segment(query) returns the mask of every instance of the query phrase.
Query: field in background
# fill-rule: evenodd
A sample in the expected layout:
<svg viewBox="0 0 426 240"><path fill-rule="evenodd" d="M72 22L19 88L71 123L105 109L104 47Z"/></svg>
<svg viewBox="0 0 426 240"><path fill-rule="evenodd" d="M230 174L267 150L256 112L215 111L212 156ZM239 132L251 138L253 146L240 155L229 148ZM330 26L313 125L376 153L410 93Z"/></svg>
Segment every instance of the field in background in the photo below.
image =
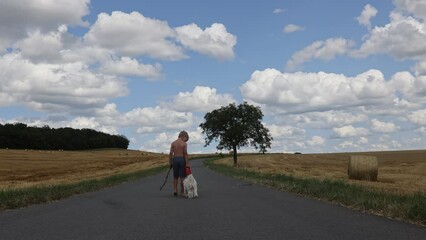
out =
<svg viewBox="0 0 426 240"><path fill-rule="evenodd" d="M265 173L293 175L293 176L305 178L330 179L336 179L346 181L349 183L362 185L377 190L382 190L390 193L403 194L418 192L426 193L426 150L414 150L412 151L394 151L376 152L354 153L311 154L276 154L254 155L242 155L238 157L238 167L254 171ZM348 180L347 171L350 155L361 155L376 156L378 159L379 167L378 182L372 182ZM217 160L217 163L232 165L233 161L231 157Z"/></svg>
<svg viewBox="0 0 426 240"><path fill-rule="evenodd" d="M400 193L426 192L426 149L416 151L400 151L352 153L314 154L272 154L258 155L251 154L238 156L239 167L264 173L280 173L300 177L324 179L326 178L343 180L350 183L359 184L372 188L394 193ZM80 151L64 151L12 150L0 149L0 188L19 188L43 185L51 185L61 183L75 183L82 180L102 178L116 174L140 171L168 164L168 155L132 150L121 150L117 149ZM368 155L377 156L379 164L378 182L369 182L348 180L347 173L348 162L350 154ZM217 160L217 162L232 165L232 157ZM198 155L191 155L192 159Z"/></svg>
<svg viewBox="0 0 426 240"><path fill-rule="evenodd" d="M168 164L168 155L132 150L121 150L117 149L101 150L77 151L12 150L10 149L0 149L0 189L11 188L20 188L44 185L50 185L66 183L76 183L82 180L96 179L120 173L129 173L161 166Z"/></svg>

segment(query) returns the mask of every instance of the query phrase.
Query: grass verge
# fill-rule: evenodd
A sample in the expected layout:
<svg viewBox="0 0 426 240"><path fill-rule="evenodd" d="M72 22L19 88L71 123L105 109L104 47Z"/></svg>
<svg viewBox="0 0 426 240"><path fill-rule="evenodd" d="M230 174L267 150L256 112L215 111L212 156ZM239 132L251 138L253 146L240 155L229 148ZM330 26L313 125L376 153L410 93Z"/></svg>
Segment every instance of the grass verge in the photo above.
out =
<svg viewBox="0 0 426 240"><path fill-rule="evenodd" d="M169 167L167 166L163 166L154 168L136 172L123 174L119 174L103 178L102 179L86 180L73 184L61 184L50 186L33 187L20 189L12 189L0 190L0 210L20 208L35 204L43 203L61 199L77 194L95 191L108 187L110 187L125 182L156 174L165 170Z"/></svg>
<svg viewBox="0 0 426 240"><path fill-rule="evenodd" d="M355 186L339 180L321 180L310 178L297 178L293 176L278 174L266 174L232 167L220 164L215 164L213 161L219 158L212 159L204 161L210 169L240 179L253 182L278 189L343 205L354 209L363 211L378 215L402 220L421 225L426 226L426 194L419 193L408 195L397 195L381 192L371 190L361 186Z"/></svg>

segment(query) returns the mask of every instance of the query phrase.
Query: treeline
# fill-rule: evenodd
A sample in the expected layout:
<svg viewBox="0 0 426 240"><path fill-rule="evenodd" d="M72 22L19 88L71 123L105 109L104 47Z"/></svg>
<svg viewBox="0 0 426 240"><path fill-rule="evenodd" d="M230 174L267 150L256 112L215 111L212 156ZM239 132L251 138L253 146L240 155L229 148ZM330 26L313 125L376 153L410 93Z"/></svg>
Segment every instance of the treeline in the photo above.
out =
<svg viewBox="0 0 426 240"><path fill-rule="evenodd" d="M27 126L25 123L15 123L13 124L0 125L0 148L21 149L57 150L84 150L102 148L118 148L127 149L130 141L123 135L112 135L90 129L84 129L62 128L55 129L51 128L47 125L40 127Z"/></svg>

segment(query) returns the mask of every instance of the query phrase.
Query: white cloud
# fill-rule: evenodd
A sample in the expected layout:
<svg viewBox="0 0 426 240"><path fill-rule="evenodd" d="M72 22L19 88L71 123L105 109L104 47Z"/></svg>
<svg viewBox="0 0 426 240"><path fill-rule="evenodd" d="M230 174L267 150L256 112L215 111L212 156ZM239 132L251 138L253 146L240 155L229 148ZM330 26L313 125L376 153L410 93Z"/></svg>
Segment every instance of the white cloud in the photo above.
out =
<svg viewBox="0 0 426 240"><path fill-rule="evenodd" d="M335 148L337 151L342 151L342 149L350 149L352 151L361 149L361 148L358 144L351 141L347 141L347 140L337 145Z"/></svg>
<svg viewBox="0 0 426 240"><path fill-rule="evenodd" d="M391 77L390 84L394 89L394 91L402 95L407 101L400 104L407 104L407 108L418 108L420 103L426 103L426 75L420 75L414 76L410 73L405 71L406 72L400 72L396 73Z"/></svg>
<svg viewBox="0 0 426 240"><path fill-rule="evenodd" d="M56 31L52 31L43 35L39 30L28 34L30 35L26 38L17 42L14 47L20 50L23 58L26 58L36 62L39 61L52 60L56 60L60 58L60 51L63 47L62 40L62 36L68 29L63 25Z"/></svg>
<svg viewBox="0 0 426 240"><path fill-rule="evenodd" d="M274 140L291 139L300 139L304 137L306 132L304 129L299 128L288 125L283 126L281 125L271 124L273 125L267 125L266 128L269 129L270 133Z"/></svg>
<svg viewBox="0 0 426 240"><path fill-rule="evenodd" d="M155 135L153 140L148 141L142 144L141 149L142 150L156 152L162 152L168 154L172 141L176 140L180 131L180 130L174 132L162 132ZM188 150L189 154L197 153L191 150L196 146L204 146L204 137L202 133L202 128L198 128L192 132L187 130L189 137L188 146Z"/></svg>
<svg viewBox="0 0 426 240"><path fill-rule="evenodd" d="M104 106L108 99L128 95L128 90L125 84L122 80L112 76L100 74L96 74L90 71L87 65L79 62L63 64L34 64L27 60L22 58L20 54L15 54L11 53L0 57L0 75L2 75L0 89L0 106L12 106L23 105L37 111L62 112L85 110L90 112L90 109Z"/></svg>
<svg viewBox="0 0 426 240"><path fill-rule="evenodd" d="M380 143L376 143L378 144L372 144L369 150L372 151L385 151L389 150L389 146L386 144Z"/></svg>
<svg viewBox="0 0 426 240"><path fill-rule="evenodd" d="M143 64L139 63L137 59L126 57L120 57L122 59L109 61L105 63L101 66L100 71L107 74L113 74L125 76L134 76L145 77L152 80L158 79L161 75L161 64L150 65L152 64Z"/></svg>
<svg viewBox="0 0 426 240"><path fill-rule="evenodd" d="M111 60L112 57L116 56L115 51L111 50L97 46L88 46L84 43L80 41L76 41L73 45L68 48L65 48L60 51L61 57L60 62L67 63L79 62L83 62L89 65L96 65L101 63L105 63Z"/></svg>
<svg viewBox="0 0 426 240"><path fill-rule="evenodd" d="M355 137L364 136L368 135L368 130L362 127L356 128L351 125L347 125L349 126L346 126L338 128L333 128L333 136L339 138Z"/></svg>
<svg viewBox="0 0 426 240"><path fill-rule="evenodd" d="M369 118L366 114L331 110L332 111L318 112L312 112L290 116L292 122L294 122L303 126L315 128L320 128L339 127L365 121ZM288 118L288 116L285 117Z"/></svg>
<svg viewBox="0 0 426 240"><path fill-rule="evenodd" d="M103 132L111 134L118 134L117 130L113 127L109 127L101 124L93 117L87 118L89 117L77 117L71 121L68 127L74 128L77 129L86 129L84 128L90 129L94 129Z"/></svg>
<svg viewBox="0 0 426 240"><path fill-rule="evenodd" d="M181 92L173 98L172 102L168 103L162 103L163 106L174 110L183 112L187 111L196 112L207 112L220 107L228 105L237 101L229 94L218 94L216 89L208 87L202 86L196 86L192 92Z"/></svg>
<svg viewBox="0 0 426 240"><path fill-rule="evenodd" d="M286 11L286 9L278 8L276 9L274 9L273 13L275 14L282 13Z"/></svg>
<svg viewBox="0 0 426 240"><path fill-rule="evenodd" d="M309 141L308 139L307 144L312 147L313 146L324 146L326 142L325 138L324 138L320 136L313 136Z"/></svg>
<svg viewBox="0 0 426 240"><path fill-rule="evenodd" d="M386 53L400 60L407 59L418 59L426 56L426 41L423 41L426 37L425 25L424 21L420 21L410 16L405 16L398 12L392 12L390 15L390 23L389 23L382 27L377 26L372 29L359 49L351 53L352 56L359 57L366 57L373 54Z"/></svg>
<svg viewBox="0 0 426 240"><path fill-rule="evenodd" d="M372 119L371 122L371 127L374 132L385 133L389 133L397 131L400 128L393 123L384 122L377 119Z"/></svg>
<svg viewBox="0 0 426 240"><path fill-rule="evenodd" d="M169 154L170 145L173 140L175 140L175 136L171 134L167 134L166 132L164 132L157 134L154 138L154 139L142 144L142 145L140 149L141 150L152 152L160 152L165 154Z"/></svg>
<svg viewBox="0 0 426 240"><path fill-rule="evenodd" d="M108 103L102 108L97 109L96 112L96 116L103 118L106 117L115 117L120 115L120 114L117 109L117 107L115 103Z"/></svg>
<svg viewBox="0 0 426 240"><path fill-rule="evenodd" d="M416 75L426 75L426 59L422 59L418 62L417 62L413 68L414 71Z"/></svg>
<svg viewBox="0 0 426 240"><path fill-rule="evenodd" d="M111 15L104 13L99 14L96 22L91 27L88 33L84 36L85 42L92 45L113 50L119 54L127 56L138 56L147 55L153 58L165 60L179 60L187 58L181 47L174 43L171 39L175 38L176 34L174 30L169 26L167 22L149 18L137 12L133 12L129 14L118 11L114 11Z"/></svg>
<svg viewBox="0 0 426 240"><path fill-rule="evenodd" d="M168 109L164 108L158 107L137 108L125 113L120 122L121 126L127 126L138 127L137 132L142 133L159 132L167 130L178 130L187 129L191 127L194 123L194 118L192 113L186 113L178 112Z"/></svg>
<svg viewBox="0 0 426 240"><path fill-rule="evenodd" d="M182 44L184 46L197 52L222 60L226 60L234 58L234 53L233 48L237 41L237 37L229 33L224 25L219 23L215 23L203 30L195 24L191 24L179 27L176 28L177 38Z"/></svg>
<svg viewBox="0 0 426 240"><path fill-rule="evenodd" d="M370 143L369 142L368 138L364 137L360 137L357 143L362 145L366 144Z"/></svg>
<svg viewBox="0 0 426 240"><path fill-rule="evenodd" d="M39 31L43 33L56 30L59 25L87 26L89 24L81 19L89 13L89 4L90 0L46 0L42 1L24 0L17 1L11 0L2 0L0 10L0 53L5 48L9 47L13 43L20 39L27 37L29 32L35 32Z"/></svg>
<svg viewBox="0 0 426 240"><path fill-rule="evenodd" d="M291 58L287 63L286 68L287 71L294 71L298 69L305 63L315 59L330 60L334 58L338 55L344 55L351 51L355 44L354 41L342 38L331 38L324 41L317 41L313 43L305 48L293 54Z"/></svg>
<svg viewBox="0 0 426 240"><path fill-rule="evenodd" d="M356 18L359 24L360 24L369 28L370 30L371 26L371 21L370 23L371 18L376 16L378 12L376 8L375 8L369 4L367 4L364 8L361 14L361 15Z"/></svg>
<svg viewBox="0 0 426 240"><path fill-rule="evenodd" d="M289 24L285 26L283 30L284 33L290 33L298 31L300 31L304 30L304 28L300 26L293 24Z"/></svg>
<svg viewBox="0 0 426 240"><path fill-rule="evenodd" d="M421 19L426 20L426 2L425 2L421 0L393 0L393 2L396 6L399 11L405 12L409 14L412 14L416 17Z"/></svg>
<svg viewBox="0 0 426 240"><path fill-rule="evenodd" d="M240 91L245 99L258 104L270 110L273 108L275 111L283 113L294 113L336 110L356 106L390 104L393 100L393 90L391 86L387 84L382 73L377 70L370 70L353 77L349 77L332 73L306 73L302 72L290 73L282 73L275 69L266 69L262 71L256 71L252 74L251 78L240 87Z"/></svg>
<svg viewBox="0 0 426 240"><path fill-rule="evenodd" d="M424 126L421 127L416 130L416 132L419 132L421 134L426 135L426 127Z"/></svg>
<svg viewBox="0 0 426 240"><path fill-rule="evenodd" d="M225 26L220 23L215 23L203 30L194 23L175 28L170 27L167 22L146 17L139 12L125 13L118 11L114 11L109 15L105 13L99 14L97 20L91 27L89 31L84 37L84 42L92 46L96 46L114 51L117 55L128 56L148 56L152 58L164 60L181 60L189 57L185 55L183 46L197 52L222 60L226 60L234 58L234 53L233 49L237 41L236 36L228 33Z"/></svg>
<svg viewBox="0 0 426 240"><path fill-rule="evenodd" d="M422 110L415 111L410 114L407 116L410 121L418 125L426 126L426 109L422 109Z"/></svg>

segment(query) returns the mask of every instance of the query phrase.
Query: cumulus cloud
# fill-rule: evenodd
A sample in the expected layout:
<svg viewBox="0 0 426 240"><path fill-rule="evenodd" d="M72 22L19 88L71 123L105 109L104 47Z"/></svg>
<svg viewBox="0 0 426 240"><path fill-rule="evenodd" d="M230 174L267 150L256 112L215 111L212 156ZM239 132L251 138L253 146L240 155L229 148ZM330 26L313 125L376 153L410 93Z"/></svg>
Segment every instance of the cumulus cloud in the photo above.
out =
<svg viewBox="0 0 426 240"><path fill-rule="evenodd" d="M387 84L382 73L377 70L370 70L353 77L349 77L339 74L319 72L317 73L306 73L302 72L290 73L282 73L275 69L266 69L262 71L256 71L252 74L251 78L239 88L244 98L250 101L269 108L273 108L282 113L295 113L334 110L343 108L366 105L377 105L392 102L393 89Z"/></svg>
<svg viewBox="0 0 426 240"><path fill-rule="evenodd" d="M69 127L77 129L94 129L103 132L116 135L118 133L116 128L99 123L94 117L75 117L77 118L73 119L67 127Z"/></svg>
<svg viewBox="0 0 426 240"><path fill-rule="evenodd" d="M398 72L394 74L389 82L389 84L393 87L394 91L399 93L403 95L409 102L407 103L414 107L419 104L415 103L424 103L426 100L426 75L422 75L414 76L410 73L406 71L402 72Z"/></svg>
<svg viewBox="0 0 426 240"><path fill-rule="evenodd" d="M316 41L310 45L303 49L293 54L290 60L286 63L286 71L293 71L297 70L305 63L315 59L330 60L334 58L338 55L344 55L351 51L355 45L354 41L342 38L331 38L324 41Z"/></svg>
<svg viewBox="0 0 426 240"><path fill-rule="evenodd" d="M43 34L38 30L30 33L28 37L17 42L14 46L15 48L20 50L23 58L26 58L36 62L40 61L51 60L55 60L60 58L60 51L63 47L62 36L67 30L66 26L62 25L57 31L53 31Z"/></svg>
<svg viewBox="0 0 426 240"><path fill-rule="evenodd" d="M326 142L325 138L324 138L320 136L313 136L309 141L308 139L307 144L312 147L315 146L324 146Z"/></svg>
<svg viewBox="0 0 426 240"><path fill-rule="evenodd" d="M71 110L81 110L85 109L90 111L90 109L104 106L108 99L128 95L128 90L126 85L122 80L112 76L94 73L84 64L79 62L63 64L35 64L25 59L19 54L10 53L0 57L0 75L2 76L0 88L0 106L10 106L23 105L38 111L61 112L67 112Z"/></svg>
<svg viewBox="0 0 426 240"><path fill-rule="evenodd" d="M374 132L387 133L391 133L397 131L399 128L394 123L384 122L377 119L372 119L371 122L371 128Z"/></svg>
<svg viewBox="0 0 426 240"><path fill-rule="evenodd" d="M357 143L362 145L366 144L370 143L369 142L368 138L364 137L360 137L358 141L357 142Z"/></svg>
<svg viewBox="0 0 426 240"><path fill-rule="evenodd" d="M422 126L426 125L426 109L422 109L422 110L415 111L409 114L407 117L410 121L418 125L422 125Z"/></svg>
<svg viewBox="0 0 426 240"><path fill-rule="evenodd" d="M341 149L359 149L360 147L359 145L353 142L349 141L345 141L343 142L337 145L339 146L334 148L338 151L341 151Z"/></svg>
<svg viewBox="0 0 426 240"><path fill-rule="evenodd" d="M331 111L317 112L311 112L303 114L293 115L290 116L291 121L305 127L320 128L340 127L343 126L366 121L369 117L363 113L354 113L342 111L330 110ZM288 116L285 117L288 118Z"/></svg>
<svg viewBox="0 0 426 240"><path fill-rule="evenodd" d="M283 30L285 34L286 33L290 33L304 30L304 28L300 26L293 24L289 24L285 26Z"/></svg>
<svg viewBox="0 0 426 240"><path fill-rule="evenodd" d="M421 19L426 20L426 2L419 0L392 0L395 5L398 11L401 11L405 13L412 14L416 17Z"/></svg>
<svg viewBox="0 0 426 240"><path fill-rule="evenodd" d="M161 132L163 133L159 133L154 136L154 139L142 144L140 150L148 151L153 152L157 152L168 153L170 148L170 144L175 138L174 134L169 134L165 132Z"/></svg>
<svg viewBox="0 0 426 240"><path fill-rule="evenodd" d="M280 125L272 124L270 125L266 125L266 128L269 129L270 133L274 140L291 139L299 139L304 137L306 132L304 129L295 127L288 125Z"/></svg>
<svg viewBox="0 0 426 240"><path fill-rule="evenodd" d="M426 38L425 23L411 16L406 16L399 12L392 12L390 15L390 23L389 23L382 27L377 26L372 29L359 49L351 53L352 56L359 57L366 57L373 54L386 53L400 60L407 59L418 59L426 56L426 41L423 40Z"/></svg>
<svg viewBox="0 0 426 240"><path fill-rule="evenodd" d="M184 112L188 111L195 112L207 112L220 107L228 105L237 101L229 94L218 94L216 89L204 86L196 86L192 92L181 92L174 96L172 102L166 103L162 103L163 106L172 109L176 111Z"/></svg>
<svg viewBox="0 0 426 240"><path fill-rule="evenodd" d="M226 60L234 58L234 53L233 48L237 41L237 37L229 33L224 25L219 23L215 23L203 30L195 24L191 24L179 27L176 28L177 38L181 44L187 48L206 55L222 60Z"/></svg>
<svg viewBox="0 0 426 240"><path fill-rule="evenodd" d="M416 75L426 75L426 59L422 59L418 62L417 62L413 68L414 71Z"/></svg>
<svg viewBox="0 0 426 240"><path fill-rule="evenodd" d="M88 26L88 23L81 19L89 13L89 4L90 0L49 0L41 1L23 0L19 1L9 0L3 0L0 9L0 52L18 40L27 37L29 33L39 31L43 33L55 30L59 25Z"/></svg>
<svg viewBox="0 0 426 240"><path fill-rule="evenodd" d="M141 150L155 152L159 152L168 153L169 151L171 142L177 139L180 130L176 130L178 131L161 132L152 137L154 138L142 144ZM197 146L204 146L204 137L202 133L202 128L197 128L191 131L187 130L189 137L190 141L188 147L189 147L188 151L192 154L198 153L192 149Z"/></svg>
<svg viewBox="0 0 426 240"><path fill-rule="evenodd" d="M89 31L84 37L84 42L92 46L96 46L112 50L118 55L127 56L147 56L156 59L176 61L188 58L184 51L184 47L200 53L209 56L222 60L226 60L234 58L234 53L233 49L237 41L236 37L227 31L226 26L220 23L215 23L203 30L194 23L174 28L170 27L168 22L146 17L138 12L124 13L119 11L115 11L110 14L103 13L99 14L97 20L91 27Z"/></svg>
<svg viewBox="0 0 426 240"><path fill-rule="evenodd" d="M192 113L187 113L179 112L156 106L158 107L137 108L125 113L121 120L120 124L124 126L137 126L137 133L145 133L160 132L166 130L178 130L187 129L191 127L194 123L194 118Z"/></svg>
<svg viewBox="0 0 426 240"><path fill-rule="evenodd" d="M378 12L376 8L375 8L369 4L367 4L364 8L361 14L361 15L356 18L359 24L360 24L369 28L370 30L371 26L371 22L370 21L372 17L375 17Z"/></svg>
<svg viewBox="0 0 426 240"><path fill-rule="evenodd" d="M107 74L112 74L124 76L134 76L145 77L152 80L158 79L161 75L161 64L150 65L152 64L143 64L139 63L137 59L126 57L121 57L121 59L108 61L101 66L100 71Z"/></svg>
<svg viewBox="0 0 426 240"><path fill-rule="evenodd" d="M416 132L420 133L421 134L426 135L426 127L421 127L417 129Z"/></svg>
<svg viewBox="0 0 426 240"><path fill-rule="evenodd" d="M106 103L109 98L124 96L129 92L123 81L111 76L100 74L95 74L90 71L87 66L81 63L61 64L34 64L24 59L18 54L8 54L0 57L0 74L2 77L2 84L0 87L0 106L22 105L30 107L34 110L51 111L68 111L72 109L84 109L102 106Z"/></svg>
<svg viewBox="0 0 426 240"><path fill-rule="evenodd" d="M369 133L367 129L362 127L356 128L351 125L347 125L349 126L346 126L338 128L333 128L333 137L341 138L356 137L365 136Z"/></svg>
<svg viewBox="0 0 426 240"><path fill-rule="evenodd" d="M294 71L300 69L303 64L314 59L328 60L333 58L338 55L346 55L357 58L366 57L376 54L387 54L399 60L414 60L418 62L414 68L416 76L425 74L425 68L423 63L426 58L426 31L423 30L426 28L425 22L426 18L426 3L416 0L394 0L396 8L389 14L390 22L382 26L371 27L371 18L377 15L378 10L368 4L364 8L360 16L357 17L357 21L362 25L368 27L369 33L363 39L361 46L355 50L353 41L341 38L331 38L325 41L317 41L303 49L295 53L287 63L286 68L287 71Z"/></svg>
<svg viewBox="0 0 426 240"><path fill-rule="evenodd" d="M129 56L137 56L146 55L156 59L169 60L180 60L188 57L183 53L183 49L174 42L170 40L174 38L176 34L173 28L170 27L167 22L146 17L138 12L133 12L129 14L118 11L113 11L111 15L104 13L100 13L96 22L91 27L88 33L84 37L86 43L113 50L122 55Z"/></svg>

